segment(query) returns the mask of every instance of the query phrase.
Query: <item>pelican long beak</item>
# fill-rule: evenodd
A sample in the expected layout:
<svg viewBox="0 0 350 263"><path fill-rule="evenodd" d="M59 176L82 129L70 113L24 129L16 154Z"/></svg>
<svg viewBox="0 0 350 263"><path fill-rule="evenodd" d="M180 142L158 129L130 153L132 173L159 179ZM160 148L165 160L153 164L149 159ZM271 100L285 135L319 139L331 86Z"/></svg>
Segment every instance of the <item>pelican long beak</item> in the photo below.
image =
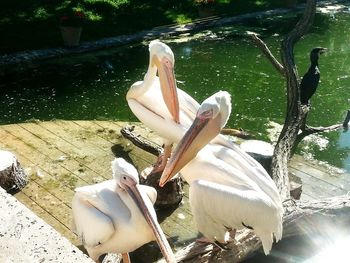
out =
<svg viewBox="0 0 350 263"><path fill-rule="evenodd" d="M175 257L165 235L162 230L157 220L151 212L149 207L151 204L144 201L144 200L137 186L137 183L131 179L127 181L134 183L123 184L123 187L134 200L144 217L145 217L146 221L150 226L155 236L156 240L165 259L169 263L176 263ZM123 175L126 176L128 175Z"/></svg>
<svg viewBox="0 0 350 263"><path fill-rule="evenodd" d="M157 66L161 89L164 101L167 107L175 122L179 124L179 104L178 100L176 83L173 64L170 60L164 57L161 61L155 56L153 60Z"/></svg>
<svg viewBox="0 0 350 263"><path fill-rule="evenodd" d="M188 163L194 158L201 149L211 141L214 137L218 135L221 129L221 114L218 114L214 119L211 112L205 112L205 114L196 117L192 125L178 144L176 148L170 158L166 166L160 179L159 185L162 187L184 167Z"/></svg>

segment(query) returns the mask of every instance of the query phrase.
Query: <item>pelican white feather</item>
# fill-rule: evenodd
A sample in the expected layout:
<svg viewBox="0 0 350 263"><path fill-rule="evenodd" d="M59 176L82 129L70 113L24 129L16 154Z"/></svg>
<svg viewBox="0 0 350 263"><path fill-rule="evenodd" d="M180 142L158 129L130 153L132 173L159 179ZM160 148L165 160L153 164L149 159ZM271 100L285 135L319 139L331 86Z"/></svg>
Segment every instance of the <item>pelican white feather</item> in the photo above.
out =
<svg viewBox="0 0 350 263"><path fill-rule="evenodd" d="M159 41L155 40L149 44L149 65L143 81L138 81L131 86L127 94L126 98L130 108L137 118L152 130L159 134L163 138L173 141L179 141L186 130L191 125L194 118L199 107L199 103L181 89L177 88L174 71L174 65L175 61L173 52L167 45ZM169 111L169 108L175 108L180 106L177 113ZM157 70L159 76L157 78Z"/></svg>
<svg viewBox="0 0 350 263"><path fill-rule="evenodd" d="M164 149L164 155L160 156L154 171L163 169L171 151L173 142L178 142L191 124L200 105L190 96L182 90L177 88L174 70L174 65L175 61L173 52L167 45L159 41L155 40L149 44L149 65L143 81L138 81L131 86L126 96L127 101L130 108L136 117L149 128L157 133L163 139Z"/></svg>
<svg viewBox="0 0 350 263"><path fill-rule="evenodd" d="M159 226L154 227L148 220L154 220L153 224L158 224L156 221L156 214L153 208L157 195L155 189L149 186L139 185L138 173L134 167L121 158L117 158L112 163L113 179L98 184L85 186L77 188L72 203L73 222L76 232L81 239L91 258L98 262L100 256L106 253L119 253L126 254L151 241L157 239L158 243L166 242L165 249L161 247L164 244L159 244L161 248L162 252L166 251L170 253L168 262L175 262L170 247L166 240L158 240L157 231L161 231ZM164 238L164 234L160 233L161 238ZM148 214L151 219L146 216Z"/></svg>

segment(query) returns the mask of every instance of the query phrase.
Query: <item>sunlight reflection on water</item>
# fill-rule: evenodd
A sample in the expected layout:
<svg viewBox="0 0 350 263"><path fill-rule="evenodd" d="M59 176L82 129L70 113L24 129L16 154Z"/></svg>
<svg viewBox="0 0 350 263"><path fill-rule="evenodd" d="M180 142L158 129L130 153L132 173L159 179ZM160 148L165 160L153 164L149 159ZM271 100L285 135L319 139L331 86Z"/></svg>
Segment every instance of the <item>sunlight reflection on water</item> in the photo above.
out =
<svg viewBox="0 0 350 263"><path fill-rule="evenodd" d="M350 242L350 236L346 236L348 237L338 239L333 242L328 246L314 256L303 262L306 263L325 263L334 262L338 263L345 262L349 262L350 251L348 250Z"/></svg>

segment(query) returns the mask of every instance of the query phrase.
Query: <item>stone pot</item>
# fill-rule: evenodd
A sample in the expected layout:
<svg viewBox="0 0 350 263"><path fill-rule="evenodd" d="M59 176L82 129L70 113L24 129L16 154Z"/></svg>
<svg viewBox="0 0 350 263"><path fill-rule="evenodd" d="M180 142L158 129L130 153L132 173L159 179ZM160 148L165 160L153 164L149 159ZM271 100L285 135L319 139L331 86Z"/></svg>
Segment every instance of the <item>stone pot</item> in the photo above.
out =
<svg viewBox="0 0 350 263"><path fill-rule="evenodd" d="M82 28L80 27L62 26L60 27L62 36L64 43L65 46L70 47L74 47L79 45L81 34Z"/></svg>

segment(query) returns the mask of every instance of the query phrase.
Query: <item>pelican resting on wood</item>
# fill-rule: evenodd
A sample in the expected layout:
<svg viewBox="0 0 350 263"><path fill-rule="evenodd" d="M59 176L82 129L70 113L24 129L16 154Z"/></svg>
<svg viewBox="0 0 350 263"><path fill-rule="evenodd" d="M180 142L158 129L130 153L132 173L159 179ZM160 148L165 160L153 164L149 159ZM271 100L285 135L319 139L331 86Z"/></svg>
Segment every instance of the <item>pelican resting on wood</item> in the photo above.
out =
<svg viewBox="0 0 350 263"><path fill-rule="evenodd" d="M229 230L234 236L235 230L246 228L252 229L261 240L265 254L269 254L275 237L278 242L282 236L282 223L283 209L280 196L274 182L260 164L233 144L225 146L218 144L208 144L220 131L226 124L231 112L231 106L230 95L226 92L220 91L207 99L203 102L192 125L181 140L172 154L163 172L160 182L161 187L176 174L180 172L182 176L190 185L189 196L191 208L198 229L210 242L227 244L229 237Z"/></svg>
<svg viewBox="0 0 350 263"><path fill-rule="evenodd" d="M156 240L167 262L175 262L175 258L165 236L157 222L156 215L153 205L156 200L156 192L154 188L147 186L139 185L139 178L136 169L122 158L116 158L112 163L113 179L97 184L77 188L72 201L73 224L77 234L81 239L89 255L94 261L99 262L99 257L104 254L109 253L121 253L123 256L123 262L130 262L128 253L151 241Z"/></svg>
<svg viewBox="0 0 350 263"><path fill-rule="evenodd" d="M308 70L303 77L300 86L300 98L301 104L306 105L310 105L310 99L316 91L319 82L320 76L320 72L318 66L318 61L320 54L322 54L328 50L326 48L318 47L319 48L314 48L310 53L310 58L311 64Z"/></svg>
<svg viewBox="0 0 350 263"><path fill-rule="evenodd" d="M173 52L167 45L159 41L155 40L149 44L149 65L143 81L138 81L131 86L126 96L127 101L130 108L137 118L149 128L157 133L164 141L164 156L160 156L157 164L154 169L160 171L164 168L166 161L170 155L172 147L172 143L179 141L185 132L190 126L194 118L199 105L193 98L183 91L177 88L174 70L174 65L175 61Z"/></svg>

